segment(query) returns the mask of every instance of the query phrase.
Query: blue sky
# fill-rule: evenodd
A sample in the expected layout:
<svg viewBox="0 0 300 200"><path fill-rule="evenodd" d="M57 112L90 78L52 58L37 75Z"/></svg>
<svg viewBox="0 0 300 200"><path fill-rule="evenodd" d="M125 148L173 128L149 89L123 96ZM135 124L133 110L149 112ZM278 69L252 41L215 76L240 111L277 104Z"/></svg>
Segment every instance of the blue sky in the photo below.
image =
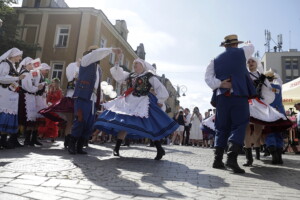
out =
<svg viewBox="0 0 300 200"><path fill-rule="evenodd" d="M286 51L291 48L296 48L300 51L300 1L296 0L178 0L65 0L70 7L94 7L102 10L114 25L116 19L125 19L129 30L128 41L135 50L139 43L144 43L146 54L146 60L150 63L156 63L158 68L158 74L164 74L171 80L174 85L184 85L188 87L187 96L179 98L182 106L191 108L195 106L199 107L202 113L210 107L209 102L211 94L211 90L206 85L204 81L204 75L207 64L224 49L218 46L226 35L234 33L238 35L240 40L244 41L249 40L253 43L262 57L265 51L265 39L264 30L268 29L271 33L272 38L277 42L277 34L283 34L283 50ZM275 43L271 42L271 47L275 46Z"/></svg>

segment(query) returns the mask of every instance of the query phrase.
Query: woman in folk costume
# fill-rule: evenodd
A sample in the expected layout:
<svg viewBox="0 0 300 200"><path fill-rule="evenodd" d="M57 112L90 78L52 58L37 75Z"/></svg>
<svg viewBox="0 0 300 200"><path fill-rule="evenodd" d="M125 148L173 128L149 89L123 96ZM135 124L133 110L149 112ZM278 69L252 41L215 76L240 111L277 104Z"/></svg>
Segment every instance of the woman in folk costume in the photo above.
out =
<svg viewBox="0 0 300 200"><path fill-rule="evenodd" d="M155 76L155 72L153 66L143 60L138 58L133 63L134 72L130 73L124 71L118 64L118 61L110 70L113 77L117 82L121 83L126 80L128 85L128 90L121 96L113 100L103 104L106 110L98 117L94 127L109 134L117 135L117 141L113 152L114 156L119 156L119 148L126 135L129 138L148 138L154 141L154 143L157 149L157 154L154 160L159 160L166 154L159 140L172 133L178 128L178 124L165 113L161 108L164 102L169 97L167 90ZM149 91L152 86L157 95L155 96Z"/></svg>
<svg viewBox="0 0 300 200"><path fill-rule="evenodd" d="M256 158L259 159L260 142L263 129L265 125L272 127L276 127L276 129L286 129L286 124L288 121L285 115L277 111L276 109L269 105L274 101L275 97L274 89L269 81L263 73L262 75L262 69L261 62L256 58L252 57L248 59L247 63L251 79L253 80L258 96L257 98L249 100L250 116L250 123L246 129L245 142L245 152L247 161L243 166L251 166L253 162L252 151L252 143L256 151Z"/></svg>
<svg viewBox="0 0 300 200"><path fill-rule="evenodd" d="M60 81L58 78L54 78L49 86L49 89L48 89L46 101L49 106L54 105L61 100L62 96L62 91L60 87ZM40 128L39 131L39 135L44 138L51 138L53 143L54 141L54 139L58 137L58 130L59 132L58 122L52 121L52 120L47 118L46 120L46 124L45 126Z"/></svg>
<svg viewBox="0 0 300 200"><path fill-rule="evenodd" d="M264 119L272 119L269 117L273 116L279 116L276 118L280 119L281 117L278 112L275 112L269 105L274 99L276 95L272 92L272 88L269 82L266 78L263 73L263 68L261 64L260 60L254 57L250 57L247 61L247 65L251 79L253 80L258 96L258 98L251 100L249 105L250 107L250 111L251 121L256 121L257 118ZM264 127L262 123L249 123L249 124L246 130L245 141L244 140L245 146L244 146L246 158L246 162L243 166L251 166L253 162L252 149L252 143L256 152L256 159L260 160L260 141L262 133L263 127ZM259 117L261 112L266 114L262 117Z"/></svg>
<svg viewBox="0 0 300 200"><path fill-rule="evenodd" d="M34 77L37 76L37 72L32 71L33 69L32 58L28 57L24 58L26 59L23 59L19 66L18 70L20 70L20 75L25 75L24 79L20 81L19 100L19 109L18 116L19 124L23 126L24 128L24 137L25 135L24 145L27 145L34 146L34 141L31 137L31 133L35 131L37 131L37 126L36 121L37 115L36 104L35 93L39 90L43 88L43 87L42 83L36 86L34 84Z"/></svg>
<svg viewBox="0 0 300 200"><path fill-rule="evenodd" d="M200 140L203 140L203 136L202 131L200 125L201 127L202 120L202 116L200 112L198 107L195 107L193 111L193 113L191 117L191 121L192 125L190 132L190 137L189 139L191 140L192 146L197 146L197 142L199 145Z"/></svg>
<svg viewBox="0 0 300 200"><path fill-rule="evenodd" d="M17 142L18 122L18 103L19 99L18 88L18 81L24 79L25 75L20 76L16 70L15 63L21 61L23 52L16 48L12 48L2 55L0 57L0 105L1 103L0 112L0 130L1 134L0 145L0 149L7 148L14 148L14 144ZM7 142L7 135L10 134L9 142Z"/></svg>
<svg viewBox="0 0 300 200"><path fill-rule="evenodd" d="M288 119L281 123L280 122L281 127L275 126L276 127L267 125L264 131L268 133L265 140L266 145L269 151L272 156L272 164L283 164L282 156L283 146L283 141L282 132L287 129L291 127L293 123L289 120ZM270 70L265 73L265 75L270 82L272 87L275 92L275 99L270 105L283 115L285 115L285 112L284 107L282 103L282 81L280 77L270 69Z"/></svg>
<svg viewBox="0 0 300 200"><path fill-rule="evenodd" d="M40 66L33 70L37 72L37 75L34 80L36 86L37 85L42 84L43 86L44 87L37 92L36 93L36 97L35 95L36 101L36 105L37 111L41 111L40 110L45 108L48 107L46 100L46 89L47 85L45 77L48 75L49 71L51 68L48 64L44 63L43 62ZM37 115L38 131L33 131L32 133L33 143L36 145L41 145L43 144L39 142L37 138L39 130L40 129L44 127L46 122L44 117L38 113Z"/></svg>
<svg viewBox="0 0 300 200"><path fill-rule="evenodd" d="M66 68L66 74L68 81L66 93L66 96L64 97L58 102L46 108L41 110L39 113L43 115L45 117L55 122L64 123L66 122L64 147L67 148L69 139L68 141L69 136L71 133L72 124L74 115L74 102L73 97L75 86L76 81L78 77L79 72L80 60L76 62L70 63Z"/></svg>

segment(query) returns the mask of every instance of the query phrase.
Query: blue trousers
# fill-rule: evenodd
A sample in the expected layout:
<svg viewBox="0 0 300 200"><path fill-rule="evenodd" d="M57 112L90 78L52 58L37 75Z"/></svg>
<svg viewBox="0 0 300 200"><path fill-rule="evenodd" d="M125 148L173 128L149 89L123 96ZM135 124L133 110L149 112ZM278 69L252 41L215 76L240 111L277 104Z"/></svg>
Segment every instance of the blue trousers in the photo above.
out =
<svg viewBox="0 0 300 200"><path fill-rule="evenodd" d="M82 137L87 139L91 136L93 129L93 125L95 121L95 114L95 109L93 105L94 103L90 100L86 100L78 98L74 100L74 112L75 118L73 122L72 130L71 134L72 136L77 138ZM94 108L94 112L92 112L93 107Z"/></svg>
<svg viewBox="0 0 300 200"><path fill-rule="evenodd" d="M215 142L215 147L219 147L224 148L226 147L228 142L231 142L238 145L243 145L244 141L245 134L246 128L249 122L250 116L249 105L247 97L230 96L221 95L216 96L216 114L215 125L216 129Z"/></svg>
<svg viewBox="0 0 300 200"><path fill-rule="evenodd" d="M284 144L283 137L282 138L282 133L272 133L268 134L265 140L265 142L267 147L274 146L277 148L283 148Z"/></svg>

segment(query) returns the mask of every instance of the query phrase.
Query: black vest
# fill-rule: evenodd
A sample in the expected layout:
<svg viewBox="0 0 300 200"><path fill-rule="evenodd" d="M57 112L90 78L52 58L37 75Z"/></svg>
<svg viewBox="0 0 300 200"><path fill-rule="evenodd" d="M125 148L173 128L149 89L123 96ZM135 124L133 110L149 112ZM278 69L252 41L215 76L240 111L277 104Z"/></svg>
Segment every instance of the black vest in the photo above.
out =
<svg viewBox="0 0 300 200"><path fill-rule="evenodd" d="M4 62L8 63L8 64L10 67L9 74L7 74L14 77L18 77L20 75L18 73L13 66L13 65L10 61L6 60L2 60L4 61L1 61L1 63ZM8 88L10 84L4 84L0 83L0 85L4 88Z"/></svg>
<svg viewBox="0 0 300 200"><path fill-rule="evenodd" d="M130 73L128 80L127 78L127 83L128 87L132 87L134 89L132 93L132 95L137 96L137 97L144 96L148 95L150 90L152 86L149 81L149 80L153 75L153 74L149 72L141 76L137 77L136 78L136 74L132 73ZM134 80L135 78L135 82Z"/></svg>
<svg viewBox="0 0 300 200"><path fill-rule="evenodd" d="M42 96L44 93L46 89L46 85L44 85L44 87L40 90L35 93L35 95L40 96ZM45 79L43 75L41 74L39 75L41 75L39 83L41 83L45 81Z"/></svg>

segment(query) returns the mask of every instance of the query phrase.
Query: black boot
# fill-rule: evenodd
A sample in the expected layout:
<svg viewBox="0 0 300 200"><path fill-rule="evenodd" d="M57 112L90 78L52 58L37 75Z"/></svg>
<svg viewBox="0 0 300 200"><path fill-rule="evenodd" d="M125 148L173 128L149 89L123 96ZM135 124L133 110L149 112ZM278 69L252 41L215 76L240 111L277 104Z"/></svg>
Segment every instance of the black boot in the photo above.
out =
<svg viewBox="0 0 300 200"><path fill-rule="evenodd" d="M70 135L66 135L64 139L64 148L67 149L68 148L69 138Z"/></svg>
<svg viewBox="0 0 300 200"><path fill-rule="evenodd" d="M282 148L277 148L278 164L283 164L282 155Z"/></svg>
<svg viewBox="0 0 300 200"><path fill-rule="evenodd" d="M245 164L242 165L244 166L252 166L253 160L252 152L252 148L245 148L244 151L245 149L246 158L247 160Z"/></svg>
<svg viewBox="0 0 300 200"><path fill-rule="evenodd" d="M151 139L150 142L147 146L148 147L154 147L155 146L153 141Z"/></svg>
<svg viewBox="0 0 300 200"><path fill-rule="evenodd" d="M29 146L30 145L31 137L31 132L33 131L30 130L26 130L24 133L25 140L24 141L24 146Z"/></svg>
<svg viewBox="0 0 300 200"><path fill-rule="evenodd" d="M85 151L83 151L84 141L85 143L85 138L81 137L80 137L77 142L77 153L80 154L87 154L87 152Z"/></svg>
<svg viewBox="0 0 300 200"><path fill-rule="evenodd" d="M120 145L123 146L131 147L130 146L130 140L129 139L125 139L124 144Z"/></svg>
<svg viewBox="0 0 300 200"><path fill-rule="evenodd" d="M113 151L113 155L116 156L120 156L119 151L121 145L123 140L119 139L117 139L115 147Z"/></svg>
<svg viewBox="0 0 300 200"><path fill-rule="evenodd" d="M15 147L22 147L24 146L20 144L17 138L18 138L18 134L11 134L9 139L8 140L9 143Z"/></svg>
<svg viewBox="0 0 300 200"><path fill-rule="evenodd" d="M14 144L13 146L10 142L7 141L7 134L1 134L0 145L2 148L7 149L13 149L14 148Z"/></svg>
<svg viewBox="0 0 300 200"><path fill-rule="evenodd" d="M157 154L155 158L153 159L157 160L161 160L161 159L165 154L165 153L164 149L163 149L160 141L158 140L153 142L155 143L154 144L157 150Z"/></svg>
<svg viewBox="0 0 300 200"><path fill-rule="evenodd" d="M256 153L256 158L255 156L256 160L260 160L260 147L256 147L254 148Z"/></svg>
<svg viewBox="0 0 300 200"><path fill-rule="evenodd" d="M30 146L38 145L41 146L44 145L38 141L37 130L36 130L32 131L31 135L32 133L30 144Z"/></svg>
<svg viewBox="0 0 300 200"><path fill-rule="evenodd" d="M266 148L266 144L264 144L263 146L264 152L263 150L264 154L263 156L265 156L263 157L270 156L270 153L267 147Z"/></svg>
<svg viewBox="0 0 300 200"><path fill-rule="evenodd" d="M76 154L76 145L78 138L75 137L71 135L69 137L68 148L68 152L71 154Z"/></svg>
<svg viewBox="0 0 300 200"><path fill-rule="evenodd" d="M270 153L272 156L272 164L279 164L279 160L276 147L272 145L273 146L269 146L268 149Z"/></svg>
<svg viewBox="0 0 300 200"><path fill-rule="evenodd" d="M225 148L217 147L216 148L214 154L215 155L213 165L212 167L218 169L225 169L225 166L222 160L223 159L224 149Z"/></svg>
<svg viewBox="0 0 300 200"><path fill-rule="evenodd" d="M245 170L239 167L237 160L238 154L241 148L241 146L233 143L231 142L229 142L227 155L227 159L226 166L232 169L234 173L245 173Z"/></svg>

